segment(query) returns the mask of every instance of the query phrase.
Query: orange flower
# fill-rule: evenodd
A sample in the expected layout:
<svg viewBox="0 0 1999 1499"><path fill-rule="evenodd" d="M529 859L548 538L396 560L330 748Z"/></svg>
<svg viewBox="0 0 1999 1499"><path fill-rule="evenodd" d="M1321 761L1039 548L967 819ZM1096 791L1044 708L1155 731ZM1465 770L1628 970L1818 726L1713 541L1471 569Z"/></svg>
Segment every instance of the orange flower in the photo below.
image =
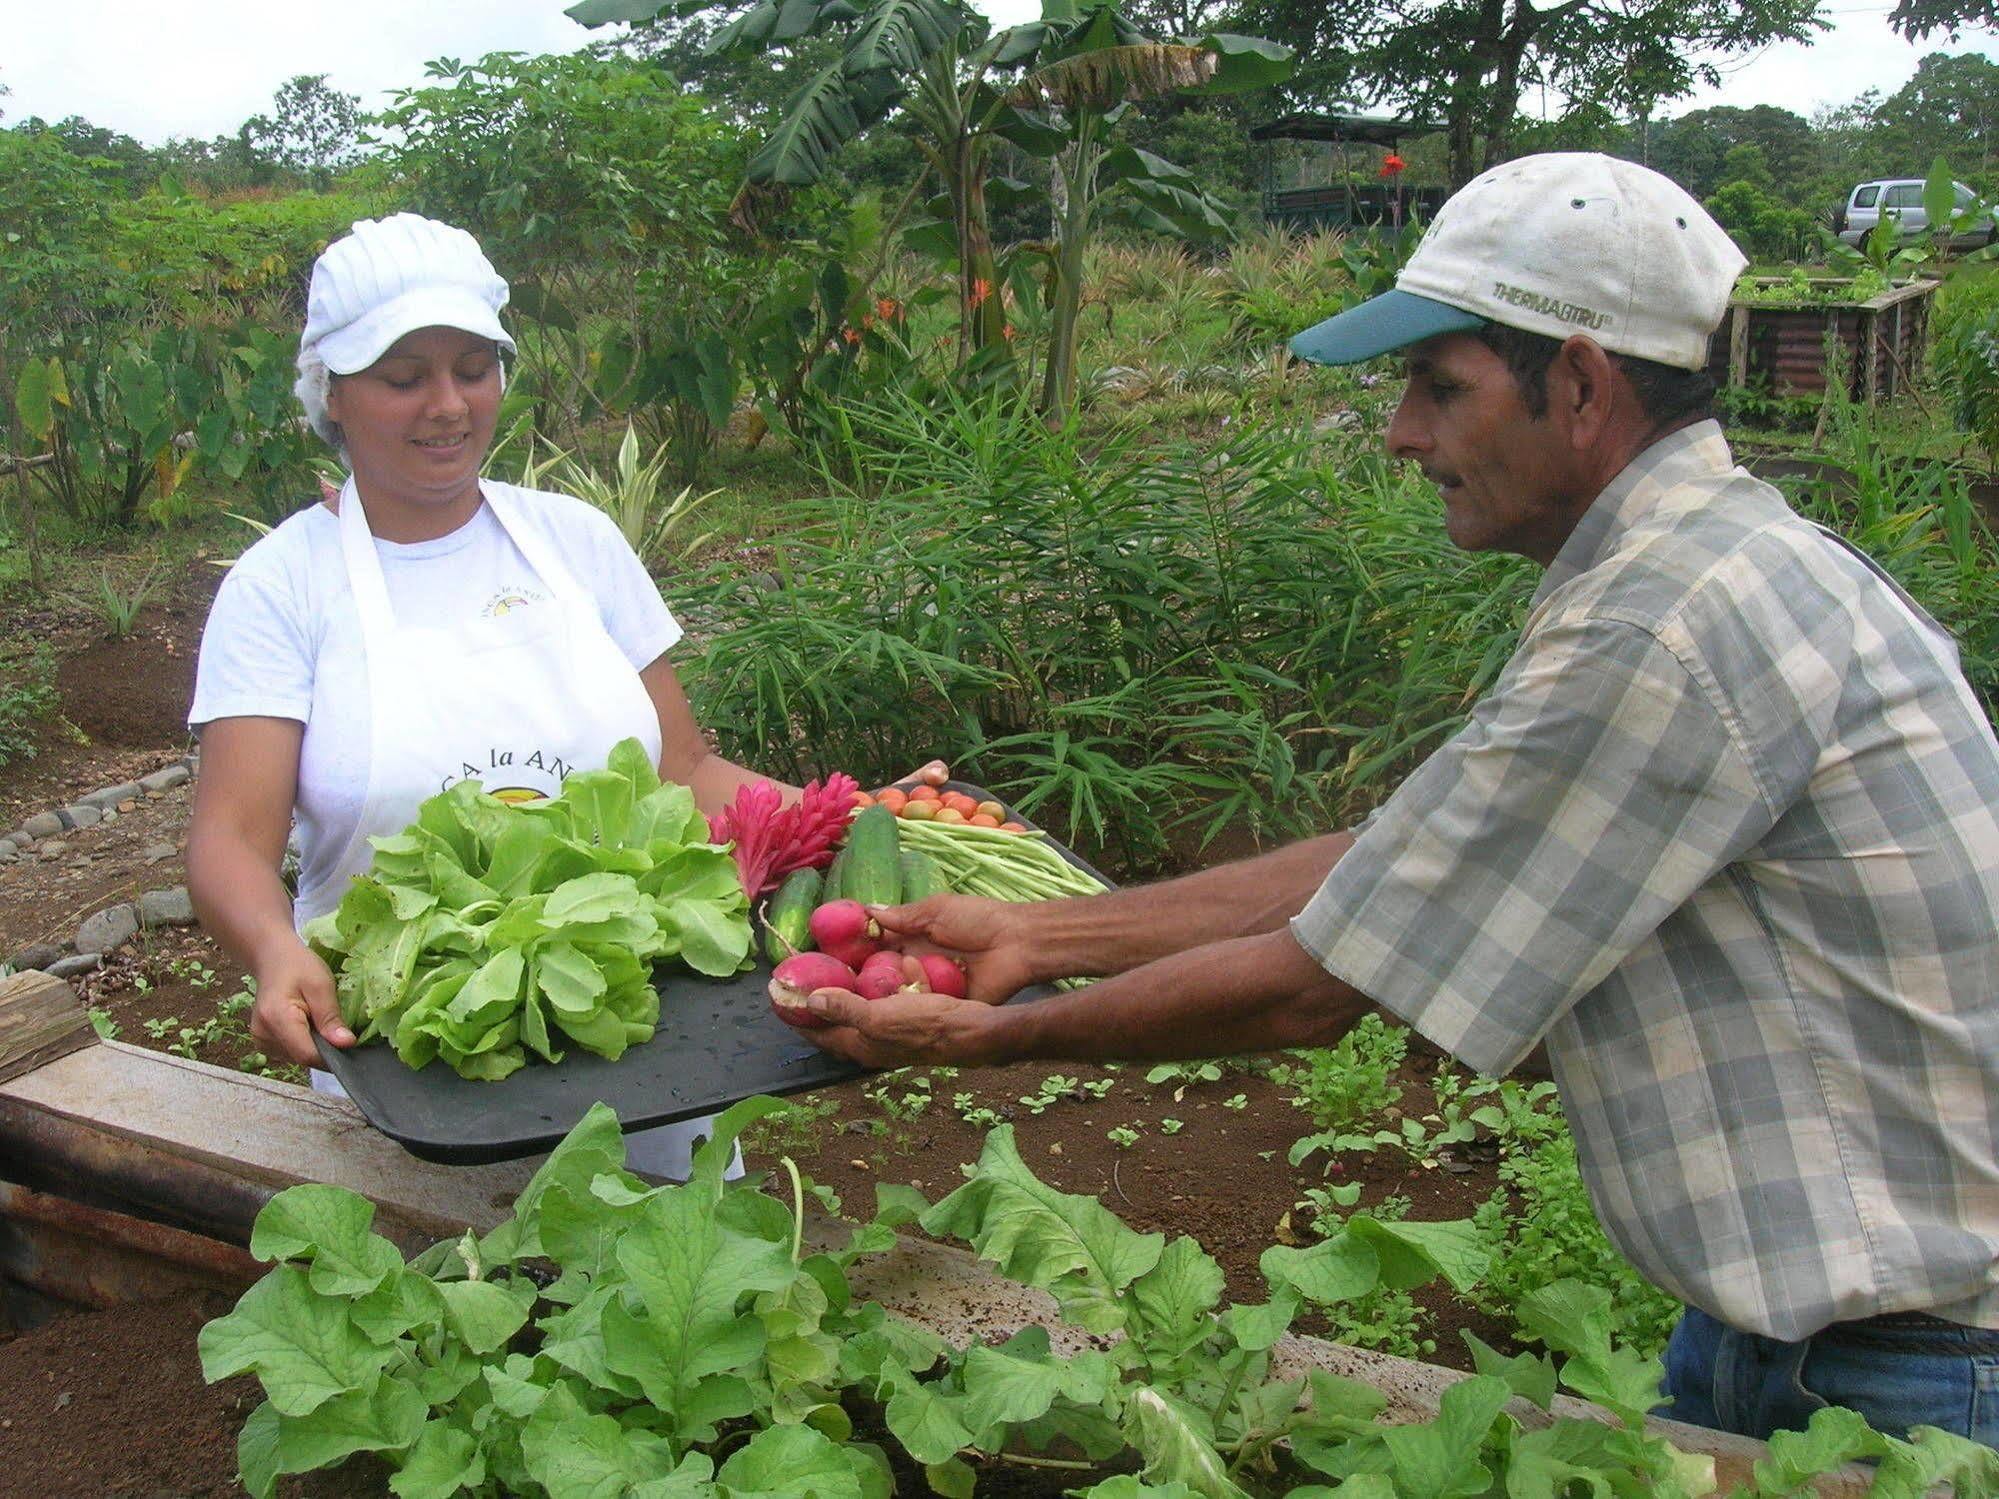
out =
<svg viewBox="0 0 1999 1499"><path fill-rule="evenodd" d="M861 341L861 331L849 326L844 328L842 336L849 345L858 345Z"/></svg>
<svg viewBox="0 0 1999 1499"><path fill-rule="evenodd" d="M977 308L990 297L993 289L992 284L988 279L978 278L973 281L970 303L972 307Z"/></svg>
<svg viewBox="0 0 1999 1499"><path fill-rule="evenodd" d="M1382 178L1390 178L1398 175L1404 171L1407 165L1404 159L1394 152L1390 152L1383 157L1379 173Z"/></svg>
<svg viewBox="0 0 1999 1499"><path fill-rule="evenodd" d="M877 300L875 307L876 312L883 320L889 320L898 316L900 312L900 305L894 298L884 297Z"/></svg>
<svg viewBox="0 0 1999 1499"><path fill-rule="evenodd" d="M871 329L874 323L875 318L873 313L864 313L860 326L864 329Z"/></svg>
<svg viewBox="0 0 1999 1499"><path fill-rule="evenodd" d="M1009 342L1013 341L1016 335L1016 329L1011 323L1003 325L1002 333L1005 340Z"/></svg>

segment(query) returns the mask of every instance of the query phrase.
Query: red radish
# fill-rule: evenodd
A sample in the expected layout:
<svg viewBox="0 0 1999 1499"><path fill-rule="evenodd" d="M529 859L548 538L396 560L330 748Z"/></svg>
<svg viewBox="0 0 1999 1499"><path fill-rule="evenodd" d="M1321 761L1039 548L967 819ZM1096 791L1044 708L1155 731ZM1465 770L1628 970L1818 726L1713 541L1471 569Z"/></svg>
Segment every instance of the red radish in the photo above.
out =
<svg viewBox="0 0 1999 1499"><path fill-rule="evenodd" d="M837 900L820 905L809 918L808 928L815 944L822 951L833 951L836 947L848 945L878 936L880 930L872 921L863 905L857 900Z"/></svg>
<svg viewBox="0 0 1999 1499"><path fill-rule="evenodd" d="M868 959L880 950L878 943L865 937L847 942L822 943L821 948L825 953L858 972Z"/></svg>
<svg viewBox="0 0 1999 1499"><path fill-rule="evenodd" d="M872 967L858 977L856 992L866 1000L879 1000L913 987L898 968L893 970L883 967Z"/></svg>
<svg viewBox="0 0 1999 1499"><path fill-rule="evenodd" d="M963 998L967 995L966 974L955 961L939 953L924 953L915 955L923 970L924 984L931 992L950 997Z"/></svg>
<svg viewBox="0 0 1999 1499"><path fill-rule="evenodd" d="M817 989L836 988L854 991L859 980L850 967L825 953L806 952L793 955L775 967L768 991L775 1012L788 1023L803 1028L823 1028L831 1022L803 1007L806 997Z"/></svg>

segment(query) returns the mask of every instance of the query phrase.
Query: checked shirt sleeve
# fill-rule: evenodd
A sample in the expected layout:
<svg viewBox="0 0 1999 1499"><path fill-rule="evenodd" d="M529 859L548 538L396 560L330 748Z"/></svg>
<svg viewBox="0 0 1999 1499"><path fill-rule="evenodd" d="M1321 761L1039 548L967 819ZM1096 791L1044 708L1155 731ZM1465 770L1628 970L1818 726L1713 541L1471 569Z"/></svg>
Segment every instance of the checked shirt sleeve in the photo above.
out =
<svg viewBox="0 0 1999 1499"><path fill-rule="evenodd" d="M1616 620L1553 622L1532 633L1466 727L1406 779L1291 926L1296 938L1324 967L1476 1070L1500 1075L1518 1064L1548 1030L1689 896L1769 827L1773 816L1704 676L1650 630Z"/></svg>

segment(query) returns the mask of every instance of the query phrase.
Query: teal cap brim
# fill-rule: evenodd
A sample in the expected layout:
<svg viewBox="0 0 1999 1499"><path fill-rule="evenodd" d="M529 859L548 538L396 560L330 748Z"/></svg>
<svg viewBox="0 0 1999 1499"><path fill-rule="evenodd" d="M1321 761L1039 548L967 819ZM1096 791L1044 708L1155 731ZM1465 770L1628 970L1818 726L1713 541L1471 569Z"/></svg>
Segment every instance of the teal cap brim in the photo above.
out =
<svg viewBox="0 0 1999 1499"><path fill-rule="evenodd" d="M1356 363L1383 355L1441 334L1473 331L1486 325L1488 319L1438 301L1397 290L1391 290L1306 329L1292 338L1289 347L1300 358L1320 364L1341 365Z"/></svg>

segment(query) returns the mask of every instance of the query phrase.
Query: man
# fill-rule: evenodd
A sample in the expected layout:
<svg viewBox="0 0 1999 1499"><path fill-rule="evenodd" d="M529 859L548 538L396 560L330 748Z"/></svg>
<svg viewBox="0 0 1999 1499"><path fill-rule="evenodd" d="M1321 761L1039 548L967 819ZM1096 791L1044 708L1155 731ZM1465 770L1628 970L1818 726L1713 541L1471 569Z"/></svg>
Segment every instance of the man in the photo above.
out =
<svg viewBox="0 0 1999 1499"><path fill-rule="evenodd" d="M882 915L886 927L966 959L975 1001L814 995L827 1046L871 1064L1197 1055L1331 1043L1373 1005L1485 1073L1505 1073L1545 1044L1599 1215L1626 1256L1690 1306L1667 1354L1674 1415L1756 1436L1803 1424L1820 1404L1853 1406L1889 1433L1928 1423L1995 1443L1999 1303L1999 746L1944 634L1865 558L1794 515L1775 491L1733 467L1701 368L1743 258L1696 202L1656 173L1598 155L1549 155L1497 167L1452 197L1391 291L1297 337L1301 356L1337 364L1402 350L1409 380L1386 441L1437 485L1454 542L1528 555L1546 570L1511 660L1464 730L1425 761L1363 826L1163 885L1029 908L945 896ZM1020 1006L998 1004L1026 984L1070 974L1109 975L1092 988Z"/></svg>

